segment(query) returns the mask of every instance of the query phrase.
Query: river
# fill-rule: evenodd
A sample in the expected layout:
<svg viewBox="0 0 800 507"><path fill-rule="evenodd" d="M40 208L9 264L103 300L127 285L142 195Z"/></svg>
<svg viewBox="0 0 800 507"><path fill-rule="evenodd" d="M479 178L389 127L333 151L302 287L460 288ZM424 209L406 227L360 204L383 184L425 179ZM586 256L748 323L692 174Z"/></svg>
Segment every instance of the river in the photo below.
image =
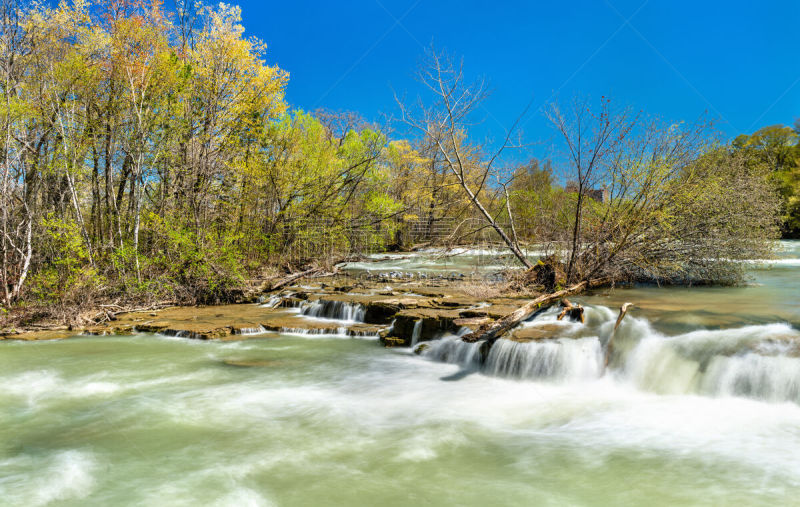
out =
<svg viewBox="0 0 800 507"><path fill-rule="evenodd" d="M749 285L733 288L638 288L609 290L575 299L587 306L587 325L563 323L563 338L551 343L497 342L484 366L476 366L474 349L451 336L433 344L421 357L401 349L383 349L374 340L319 336L281 336L230 342L190 340L153 335L122 337L78 337L56 342L0 342L0 504L5 505L594 505L787 505L800 497L800 273L800 242L782 242L778 260L753 263ZM482 269L469 255L431 263L423 254L368 267L433 273ZM626 300L636 304L615 336L615 354L605 375L601 343L611 331L618 306ZM555 325L553 312L545 312L525 326Z"/></svg>

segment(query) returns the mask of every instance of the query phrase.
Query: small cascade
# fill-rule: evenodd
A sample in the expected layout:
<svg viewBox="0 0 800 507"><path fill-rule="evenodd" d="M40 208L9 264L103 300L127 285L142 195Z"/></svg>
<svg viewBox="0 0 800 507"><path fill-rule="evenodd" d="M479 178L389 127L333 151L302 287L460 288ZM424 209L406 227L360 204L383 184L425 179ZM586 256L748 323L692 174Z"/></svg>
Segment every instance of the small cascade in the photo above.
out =
<svg viewBox="0 0 800 507"><path fill-rule="evenodd" d="M562 338L524 343L503 339L497 340L491 348L482 370L489 375L522 379L544 378L566 380L584 380L597 378L602 374L604 357L600 342L595 336L586 338Z"/></svg>
<svg viewBox="0 0 800 507"><path fill-rule="evenodd" d="M287 334L311 337L318 337L327 338L331 337L360 338L374 340L379 338L378 334L348 327L343 326L334 328L302 328L282 327L278 332L282 334Z"/></svg>
<svg viewBox="0 0 800 507"><path fill-rule="evenodd" d="M765 356L753 353L748 353L740 356L726 357L718 356L712 359L703 376L699 389L701 393L722 396L740 396L772 401L792 401L800 404L800 359L795 357L777 356Z"/></svg>
<svg viewBox="0 0 800 507"><path fill-rule="evenodd" d="M253 335L257 335L265 333L269 331L263 326L248 328L238 328L233 330L233 334L238 335L246 336Z"/></svg>
<svg viewBox="0 0 800 507"><path fill-rule="evenodd" d="M415 321L412 332L411 347L415 347L418 343L421 335L423 320L422 319Z"/></svg>
<svg viewBox="0 0 800 507"><path fill-rule="evenodd" d="M282 294L274 295L265 300L262 296L260 299L262 307L269 308L297 308L307 303L305 301L295 298L295 291Z"/></svg>
<svg viewBox="0 0 800 507"><path fill-rule="evenodd" d="M281 302L283 298L280 296L276 295L272 295L265 301L264 302L262 297L261 301L263 307L268 308L274 308L278 306Z"/></svg>
<svg viewBox="0 0 800 507"><path fill-rule="evenodd" d="M283 327L279 330L281 334L290 334L308 336L348 336L348 327L340 327L335 329L325 328L299 328Z"/></svg>
<svg viewBox="0 0 800 507"><path fill-rule="evenodd" d="M317 300L303 306L301 310L302 315L315 318L330 319L351 322L364 322L365 308L363 305L341 301Z"/></svg>
<svg viewBox="0 0 800 507"><path fill-rule="evenodd" d="M603 358L602 350L598 338L589 338L575 339L569 338L539 342L521 343L503 339L497 340L488 351L488 355L483 359L487 347L485 342L469 343L462 341L460 337L453 335L431 342L421 355L436 361L456 364L466 369L477 369L488 375L521 379L548 379L579 380L597 378L602 374Z"/></svg>

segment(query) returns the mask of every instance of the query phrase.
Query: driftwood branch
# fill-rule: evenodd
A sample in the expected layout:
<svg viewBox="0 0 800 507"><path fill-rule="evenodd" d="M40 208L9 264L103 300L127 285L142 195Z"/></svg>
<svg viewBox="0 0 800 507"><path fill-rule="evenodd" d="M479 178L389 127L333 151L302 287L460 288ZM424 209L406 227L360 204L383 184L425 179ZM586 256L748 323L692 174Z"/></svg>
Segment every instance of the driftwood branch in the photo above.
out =
<svg viewBox="0 0 800 507"><path fill-rule="evenodd" d="M564 298L561 302L562 310L558 316L556 320L560 321L567 317L571 320L576 321L580 321L581 323L585 323L584 309L582 305L573 305L568 299Z"/></svg>
<svg viewBox="0 0 800 507"><path fill-rule="evenodd" d="M585 289L588 284L584 281L570 287L554 293L541 296L529 302L505 317L485 327L482 327L477 330L462 337L462 340L466 342L475 342L483 340L493 342L501 337L508 331L523 321L530 317L543 306L549 305L558 300L567 296L580 292Z"/></svg>
<svg viewBox="0 0 800 507"><path fill-rule="evenodd" d="M614 327L608 341L606 345L605 351L604 366L607 367L610 359L610 356L613 351L613 340L615 336L617 330L621 324L623 319L631 307L634 306L633 303L627 302L621 306L619 314Z"/></svg>

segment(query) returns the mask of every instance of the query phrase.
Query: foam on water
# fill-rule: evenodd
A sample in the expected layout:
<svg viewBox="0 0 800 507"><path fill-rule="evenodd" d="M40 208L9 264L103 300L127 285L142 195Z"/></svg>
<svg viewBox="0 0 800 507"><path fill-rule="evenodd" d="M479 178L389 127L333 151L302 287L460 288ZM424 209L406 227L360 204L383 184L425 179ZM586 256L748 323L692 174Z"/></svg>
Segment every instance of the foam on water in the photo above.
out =
<svg viewBox="0 0 800 507"><path fill-rule="evenodd" d="M43 458L25 455L0 461L0 498L4 505L44 506L58 501L79 500L87 497L91 492L95 483L94 473L98 467L95 458L91 453L75 450L59 451Z"/></svg>
<svg viewBox="0 0 800 507"><path fill-rule="evenodd" d="M269 501L257 492L248 488L237 488L214 503L213 505L217 507L226 507L230 506L243 507L268 507L276 504Z"/></svg>
<svg viewBox="0 0 800 507"><path fill-rule="evenodd" d="M45 504L32 496L46 476L49 485L42 497L112 503L124 501L152 504L169 499L171 504L295 504L372 502L389 503L413 484L423 488L433 504L447 502L485 504L511 491L562 480L556 474L589 476L626 458L634 463L619 472L635 481L641 468L666 463L705 463L714 478L728 486L749 477L749 496L776 486L800 488L800 458L794 450L800 445L800 407L790 403L769 404L739 397L663 396L641 390L624 378L607 376L585 382L583 369L564 365L557 370L573 376L513 379L473 373L451 383L440 380L475 364L482 344L467 344L451 336L431 343L425 358L448 359L453 365L355 342L322 344L290 339L247 342L247 349L228 347L229 343L211 343L203 349L181 347L179 343L154 340L157 352L143 361L119 365L104 378L60 372L61 354L43 358L54 365L41 382L59 398L58 386L101 381L133 387L111 393L114 401L84 404L79 411L64 405L37 404L29 420L39 426L27 440L38 442L61 429L65 417L80 418L65 441L83 440L103 455L103 461L82 449L64 462L58 444L0 462L0 488L13 488L12 504ZM500 474L485 470L487 493L462 493L469 485L469 464L482 457L505 462ZM296 358L285 367L221 368L207 356L212 350L217 357ZM62 469L72 461L71 489L41 470ZM140 347L147 336L119 340L121 346ZM588 336L561 339L570 343L600 341ZM96 347L97 338L64 345ZM599 476L594 488L609 487L606 476ZM508 353L527 356L527 347ZM573 364L586 366L590 355ZM364 492L365 480L376 487ZM5 432L13 427L3 418ZM436 489L443 479L448 487Z"/></svg>

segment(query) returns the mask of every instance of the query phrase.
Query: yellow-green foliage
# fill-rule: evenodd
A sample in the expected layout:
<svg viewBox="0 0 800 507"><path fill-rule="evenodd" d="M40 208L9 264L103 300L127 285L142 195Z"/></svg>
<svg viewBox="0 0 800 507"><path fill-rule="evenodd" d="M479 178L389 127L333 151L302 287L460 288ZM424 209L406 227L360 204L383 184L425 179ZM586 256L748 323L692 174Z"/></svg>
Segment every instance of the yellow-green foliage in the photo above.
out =
<svg viewBox="0 0 800 507"><path fill-rule="evenodd" d="M42 251L47 260L42 267L31 279L31 291L38 300L46 303L69 304L94 291L106 281L89 262L89 256L77 225L73 220L66 220L56 217L51 213L41 220L42 235L41 239Z"/></svg>

